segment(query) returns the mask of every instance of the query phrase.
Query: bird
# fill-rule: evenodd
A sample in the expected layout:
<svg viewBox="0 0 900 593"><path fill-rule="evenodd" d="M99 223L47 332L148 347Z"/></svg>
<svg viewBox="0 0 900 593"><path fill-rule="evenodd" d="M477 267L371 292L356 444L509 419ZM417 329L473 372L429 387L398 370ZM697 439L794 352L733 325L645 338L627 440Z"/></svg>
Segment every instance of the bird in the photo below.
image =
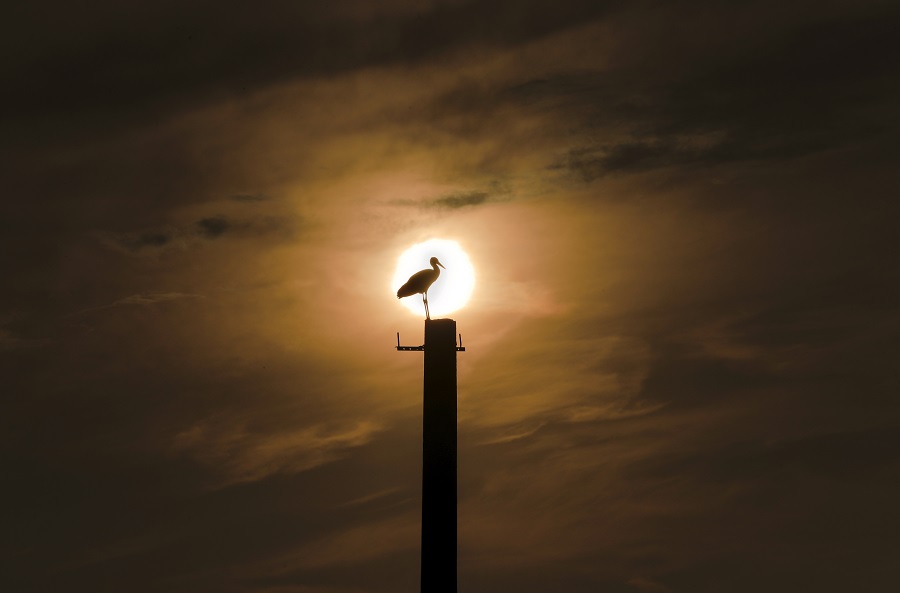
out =
<svg viewBox="0 0 900 593"><path fill-rule="evenodd" d="M440 267L446 269L444 265L440 263L437 257L431 257L430 262L432 268L419 271L412 275L405 284L398 289L397 294L398 299L420 293L423 295L423 301L426 313L426 319L430 320L430 315L428 305L427 293L432 284L437 280L440 274Z"/></svg>

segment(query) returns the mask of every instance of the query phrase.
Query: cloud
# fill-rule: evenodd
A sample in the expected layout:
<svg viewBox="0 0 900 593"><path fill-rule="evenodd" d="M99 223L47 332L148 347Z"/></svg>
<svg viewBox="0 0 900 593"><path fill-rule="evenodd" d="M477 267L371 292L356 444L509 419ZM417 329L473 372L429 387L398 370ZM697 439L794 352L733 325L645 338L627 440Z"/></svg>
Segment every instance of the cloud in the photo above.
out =
<svg viewBox="0 0 900 593"><path fill-rule="evenodd" d="M277 432L255 433L239 424L226 424L211 422L201 422L177 434L173 441L172 450L179 454L185 454L197 460L222 476L220 487L231 484L257 481L278 473L293 473L302 472L338 460L351 449L365 445L382 428L375 422L359 421L348 425L339 427L323 424L289 432Z"/></svg>
<svg viewBox="0 0 900 593"><path fill-rule="evenodd" d="M156 229L147 229L142 231L121 233L109 232L98 233L100 240L106 245L116 250L133 255L154 255L164 250L186 249L207 242L217 241L226 236L238 238L267 238L277 240L290 240L294 238L297 228L297 220L291 217L275 215L246 218L233 218L222 215L215 215L202 218L192 223L178 226L170 225Z"/></svg>
<svg viewBox="0 0 900 593"><path fill-rule="evenodd" d="M170 18L168 11L136 10L132 13L115 10L112 4L103 10L113 13L108 20L83 20L81 13L68 13L62 4L60 22L77 23L78 36L61 26L49 28L40 13L25 9L18 17L20 29L44 31L43 45L32 36L8 35L9 53L18 57L17 67L8 72L8 87L16 90L3 96L3 113L16 113L18 118L67 117L113 122L124 113L157 114L201 103L224 92L248 91L292 78L328 77L372 66L415 63L464 47L483 45L515 46L600 16L619 3L578 0L562 0L550 4L552 11L522 10L516 2L505 0L486 4L469 0L438 3L426 9L397 6L363 19L351 11L329 9L324 2L302 7L283 1L263 12L237 6L220 7L216 19L210 20L208 2L180 9L177 20ZM230 23L227 41L216 23Z"/></svg>
<svg viewBox="0 0 900 593"><path fill-rule="evenodd" d="M722 134L710 133L697 136L684 136L677 138L666 138L654 137L646 140L626 141L619 143L595 145L570 149L563 158L550 166L550 170L566 169L574 173L584 181L589 182L613 173L634 173L678 165L686 165L715 162L714 151L723 151L726 145L726 140Z"/></svg>
<svg viewBox="0 0 900 593"><path fill-rule="evenodd" d="M325 536L257 567L259 571L269 575L304 569L308 570L336 566L352 566L400 552L418 547L420 531L420 520L417 513L410 513L389 518L381 521L350 527Z"/></svg>
<svg viewBox="0 0 900 593"><path fill-rule="evenodd" d="M217 238L226 232L231 226L228 220L225 217L219 216L200 219L196 224L202 236L211 239Z"/></svg>
<svg viewBox="0 0 900 593"><path fill-rule="evenodd" d="M367 494L351 500L337 504L335 508L342 508L366 505L376 502L380 502L387 498L402 492L400 488L395 487L391 487Z"/></svg>
<svg viewBox="0 0 900 593"><path fill-rule="evenodd" d="M436 199L431 202L434 207L453 209L463 208L469 206L475 206L483 204L487 201L489 196L487 192L477 191L464 192L451 194Z"/></svg>
<svg viewBox="0 0 900 593"><path fill-rule="evenodd" d="M792 438L764 440L740 440L709 449L661 452L652 459L646 459L631 468L635 475L673 476L689 473L698 480L720 483L752 483L758 487L779 482L790 476L806 476L838 482L848 482L869 479L900 464L900 429L893 427L878 428L864 430L818 433Z"/></svg>
<svg viewBox="0 0 900 593"><path fill-rule="evenodd" d="M176 292L163 292L161 293L149 293L133 294L108 304L92 307L79 311L72 315L81 315L87 313L118 307L133 306L147 306L159 303L185 299L205 298L202 295Z"/></svg>
<svg viewBox="0 0 900 593"><path fill-rule="evenodd" d="M404 198L396 198L388 200L388 204L405 207L414 207L423 209L446 210L457 210L480 206L498 201L512 193L506 183L499 179L495 179L483 185L487 189L474 189L447 191L443 188L438 189L430 188L418 190L412 194L424 194L426 197ZM436 198L433 193L437 193Z"/></svg>
<svg viewBox="0 0 900 593"><path fill-rule="evenodd" d="M891 149L885 132L898 122L886 109L898 101L898 90L889 82L900 65L900 51L892 41L897 10L821 17L817 21L786 24L761 38L746 37L724 45L720 52L693 58L690 45L678 40L633 49L642 61L625 60L602 70L558 73L500 89L498 98L534 113L554 114L567 120L581 119L584 140L555 158L549 168L567 170L584 181L593 181L612 174L627 174L676 166L703 167L749 160L789 159L873 139ZM653 54L663 46L669 55Z"/></svg>
<svg viewBox="0 0 900 593"><path fill-rule="evenodd" d="M229 197L229 199L239 202L259 202L266 201L271 199L268 195L259 193L255 194L235 194Z"/></svg>
<svg viewBox="0 0 900 593"><path fill-rule="evenodd" d="M170 243L176 235L176 231L172 229L160 229L158 230L151 230L128 234L123 234L118 237L118 243L124 248L129 251L138 252L146 248L160 248Z"/></svg>
<svg viewBox="0 0 900 593"><path fill-rule="evenodd" d="M131 232L117 232L101 231L96 234L103 244L117 251L135 255L154 253L181 243L184 234L181 230L173 227L168 227Z"/></svg>
<svg viewBox="0 0 900 593"><path fill-rule="evenodd" d="M132 305L144 305L186 298L203 298L200 295L174 292L169 292L165 293L159 293L137 294L129 296L114 302L109 306Z"/></svg>

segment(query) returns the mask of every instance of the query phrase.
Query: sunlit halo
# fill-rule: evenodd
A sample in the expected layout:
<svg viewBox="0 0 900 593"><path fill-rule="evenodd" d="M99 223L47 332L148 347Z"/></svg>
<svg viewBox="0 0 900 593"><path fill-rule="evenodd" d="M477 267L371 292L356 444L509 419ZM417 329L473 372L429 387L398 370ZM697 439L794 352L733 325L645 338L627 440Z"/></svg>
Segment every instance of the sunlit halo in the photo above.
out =
<svg viewBox="0 0 900 593"><path fill-rule="evenodd" d="M432 317L448 314L462 308L468 301L473 291L475 282L475 272L469 258L457 242L450 240L433 239L411 246L399 256L392 282L392 289L394 293L417 271L430 268L429 259L436 256L446 269L442 269L439 277L428 291L429 308ZM402 298L399 302L418 315L424 316L425 312L421 294Z"/></svg>

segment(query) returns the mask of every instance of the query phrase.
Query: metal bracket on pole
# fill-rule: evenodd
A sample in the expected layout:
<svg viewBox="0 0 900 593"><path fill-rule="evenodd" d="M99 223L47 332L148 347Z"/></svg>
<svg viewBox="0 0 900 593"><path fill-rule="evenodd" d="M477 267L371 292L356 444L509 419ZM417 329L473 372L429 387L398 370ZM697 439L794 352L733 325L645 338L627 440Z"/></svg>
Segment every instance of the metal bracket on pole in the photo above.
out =
<svg viewBox="0 0 900 593"><path fill-rule="evenodd" d="M419 346L401 346L399 332L397 332L397 342L396 351L424 351L425 349L424 344ZM466 348L462 346L462 341L461 334L458 334L458 344L455 349L459 352L465 352Z"/></svg>
<svg viewBox="0 0 900 593"><path fill-rule="evenodd" d="M397 332L397 344L396 349L399 351L424 351L425 349L424 344L419 346L401 346L400 341L399 332Z"/></svg>

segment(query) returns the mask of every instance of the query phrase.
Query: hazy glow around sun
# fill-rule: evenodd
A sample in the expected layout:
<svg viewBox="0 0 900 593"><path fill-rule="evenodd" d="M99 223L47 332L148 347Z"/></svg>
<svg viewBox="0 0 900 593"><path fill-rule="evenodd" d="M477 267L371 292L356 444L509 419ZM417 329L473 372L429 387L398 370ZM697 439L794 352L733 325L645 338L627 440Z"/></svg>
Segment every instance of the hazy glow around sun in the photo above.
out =
<svg viewBox="0 0 900 593"><path fill-rule="evenodd" d="M442 269L439 277L428 291L429 307L432 317L448 314L462 308L468 301L474 289L475 279L474 269L466 253L455 240L432 239L412 246L400 254L392 281L392 289L394 293L417 271L431 268L429 261L431 257L436 257L447 269ZM425 312L421 294L403 298L398 301L412 312L424 317Z"/></svg>

